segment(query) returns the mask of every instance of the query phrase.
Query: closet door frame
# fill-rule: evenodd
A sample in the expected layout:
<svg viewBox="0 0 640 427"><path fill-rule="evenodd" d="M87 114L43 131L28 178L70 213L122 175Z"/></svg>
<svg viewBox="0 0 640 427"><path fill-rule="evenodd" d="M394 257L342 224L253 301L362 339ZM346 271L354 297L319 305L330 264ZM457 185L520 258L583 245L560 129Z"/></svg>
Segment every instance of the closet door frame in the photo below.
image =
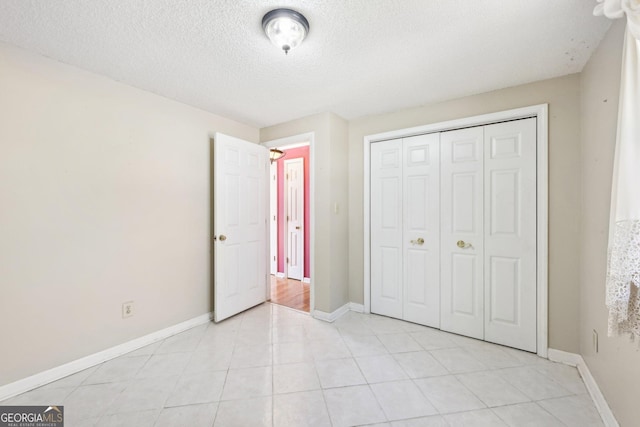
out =
<svg viewBox="0 0 640 427"><path fill-rule="evenodd" d="M504 121L535 117L537 121L536 173L537 185L537 279L536 283L537 293L537 355L548 358L548 104L540 104L532 106L475 116L438 123L365 136L363 141L364 149L364 192L363 196L364 220L363 226L364 244L364 282L363 286L364 302L364 313L370 313L370 303L371 299L370 290L371 279L370 272L370 214L370 149L372 143L381 141L463 128L473 126L486 125Z"/></svg>

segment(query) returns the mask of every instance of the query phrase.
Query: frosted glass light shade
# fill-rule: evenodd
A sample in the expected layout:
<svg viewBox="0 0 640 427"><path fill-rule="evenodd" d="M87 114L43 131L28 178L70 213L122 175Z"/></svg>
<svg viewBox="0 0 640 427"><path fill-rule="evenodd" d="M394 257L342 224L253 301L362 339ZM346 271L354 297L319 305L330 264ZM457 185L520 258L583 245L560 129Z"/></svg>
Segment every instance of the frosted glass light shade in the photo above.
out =
<svg viewBox="0 0 640 427"><path fill-rule="evenodd" d="M271 148L270 151L270 163L274 163L273 162L278 160L285 156L287 154L283 151L276 148Z"/></svg>
<svg viewBox="0 0 640 427"><path fill-rule="evenodd" d="M299 46L307 35L309 31L309 23L303 15L291 9L276 9L269 12L263 17L262 24L265 33L272 43L282 49L287 55L289 50Z"/></svg>

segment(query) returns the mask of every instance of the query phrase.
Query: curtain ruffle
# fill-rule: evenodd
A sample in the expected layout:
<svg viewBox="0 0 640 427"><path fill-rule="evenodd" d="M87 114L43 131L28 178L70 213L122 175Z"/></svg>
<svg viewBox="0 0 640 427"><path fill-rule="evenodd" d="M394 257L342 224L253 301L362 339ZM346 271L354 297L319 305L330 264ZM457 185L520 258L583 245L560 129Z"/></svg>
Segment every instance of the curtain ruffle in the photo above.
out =
<svg viewBox="0 0 640 427"><path fill-rule="evenodd" d="M610 19L618 19L627 16L627 26L629 30L637 40L640 40L640 0L598 0L598 5L595 6L593 14L599 16L603 15Z"/></svg>
<svg viewBox="0 0 640 427"><path fill-rule="evenodd" d="M606 304L609 311L609 319L608 330L609 336L629 333L631 337L640 336L640 292L638 292L640 284L640 220L630 220L628 221L620 221L615 224L615 228L612 245L609 251Z"/></svg>

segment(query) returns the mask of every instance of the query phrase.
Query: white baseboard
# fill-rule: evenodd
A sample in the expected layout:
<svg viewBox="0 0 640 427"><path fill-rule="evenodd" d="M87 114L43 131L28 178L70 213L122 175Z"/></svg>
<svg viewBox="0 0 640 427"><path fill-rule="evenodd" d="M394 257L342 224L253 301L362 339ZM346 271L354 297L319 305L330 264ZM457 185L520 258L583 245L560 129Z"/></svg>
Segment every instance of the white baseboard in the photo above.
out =
<svg viewBox="0 0 640 427"><path fill-rule="evenodd" d="M350 304L349 302L349 307L350 311L351 311L359 313L364 313L364 305L362 304L355 303L351 302Z"/></svg>
<svg viewBox="0 0 640 427"><path fill-rule="evenodd" d="M311 279L308 277L304 277L302 281L302 282L307 283L311 283Z"/></svg>
<svg viewBox="0 0 640 427"><path fill-rule="evenodd" d="M584 363L582 358L580 355L559 350L550 348L548 350L548 359L552 361L565 364L576 367L581 363Z"/></svg>
<svg viewBox="0 0 640 427"><path fill-rule="evenodd" d="M4 400L60 379L143 347L208 322L213 318L213 312L197 317L124 343L56 367L0 387L0 401Z"/></svg>
<svg viewBox="0 0 640 427"><path fill-rule="evenodd" d="M327 313L322 311L316 310L313 311L312 316L317 319L332 323L333 322L349 311L350 303L347 303L331 313Z"/></svg>
<svg viewBox="0 0 640 427"><path fill-rule="evenodd" d="M581 355L549 348L548 355L549 360L577 367L577 368L594 403L601 417L603 422L606 427L620 427L604 396Z"/></svg>
<svg viewBox="0 0 640 427"><path fill-rule="evenodd" d="M600 415L606 427L620 427L614 415L604 397L589 369L583 359L582 361L577 367L579 372L582 377L586 387L589 392Z"/></svg>
<svg viewBox="0 0 640 427"><path fill-rule="evenodd" d="M349 311L352 311L360 313L364 313L364 305L356 303L349 302L331 313L328 313L317 310L314 310L312 314L314 318L328 322L333 322L342 316Z"/></svg>
<svg viewBox="0 0 640 427"><path fill-rule="evenodd" d="M284 272L276 272L275 276L278 278L285 278L285 276Z"/></svg>

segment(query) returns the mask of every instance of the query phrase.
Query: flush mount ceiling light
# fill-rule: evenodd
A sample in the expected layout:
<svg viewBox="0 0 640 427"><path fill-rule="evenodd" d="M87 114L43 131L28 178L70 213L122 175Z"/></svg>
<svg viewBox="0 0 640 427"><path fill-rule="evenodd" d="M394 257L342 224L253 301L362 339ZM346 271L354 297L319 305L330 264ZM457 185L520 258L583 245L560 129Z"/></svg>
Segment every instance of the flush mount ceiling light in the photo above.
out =
<svg viewBox="0 0 640 427"><path fill-rule="evenodd" d="M299 46L309 32L309 24L306 18L300 13L290 9L280 8L271 11L264 15L262 22L263 30L272 43L284 50L285 54L288 54L289 50Z"/></svg>
<svg viewBox="0 0 640 427"><path fill-rule="evenodd" d="M276 161L285 156L286 153L283 151L276 148L271 148L270 151L269 156L270 154L270 161L272 164L275 160Z"/></svg>

